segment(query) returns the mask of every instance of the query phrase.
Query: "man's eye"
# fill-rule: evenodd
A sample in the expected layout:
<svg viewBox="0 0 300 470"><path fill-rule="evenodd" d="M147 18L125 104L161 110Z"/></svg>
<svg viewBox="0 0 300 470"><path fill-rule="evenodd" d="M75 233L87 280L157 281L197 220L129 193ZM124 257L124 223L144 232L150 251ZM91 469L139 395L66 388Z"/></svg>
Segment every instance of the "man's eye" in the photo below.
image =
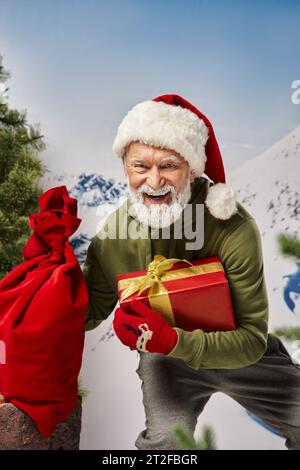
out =
<svg viewBox="0 0 300 470"><path fill-rule="evenodd" d="M165 168L169 169L170 168L177 168L177 165L173 163L169 163L162 166L163 170Z"/></svg>
<svg viewBox="0 0 300 470"><path fill-rule="evenodd" d="M146 168L146 166L142 164L137 164L136 163L135 168Z"/></svg>

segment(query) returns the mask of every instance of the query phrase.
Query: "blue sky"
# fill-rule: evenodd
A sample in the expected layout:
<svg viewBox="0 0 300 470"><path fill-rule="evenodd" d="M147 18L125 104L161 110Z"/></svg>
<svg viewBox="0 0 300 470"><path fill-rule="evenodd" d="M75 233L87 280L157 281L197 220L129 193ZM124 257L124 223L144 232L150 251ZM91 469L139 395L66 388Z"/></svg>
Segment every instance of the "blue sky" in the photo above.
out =
<svg viewBox="0 0 300 470"><path fill-rule="evenodd" d="M225 168L232 169L285 135L300 123L300 106L291 102L291 82L300 78L299 58L300 54L300 1L247 1L155 0L0 0L0 52L4 57L4 65L11 71L10 90L10 102L15 106L28 109L29 120L40 123L48 146L43 159L53 169L70 171L98 171L106 175L120 177L122 169L120 163L112 154L111 146L118 124L127 111L137 102L166 93L180 94L204 112L213 123L217 137L223 151Z"/></svg>

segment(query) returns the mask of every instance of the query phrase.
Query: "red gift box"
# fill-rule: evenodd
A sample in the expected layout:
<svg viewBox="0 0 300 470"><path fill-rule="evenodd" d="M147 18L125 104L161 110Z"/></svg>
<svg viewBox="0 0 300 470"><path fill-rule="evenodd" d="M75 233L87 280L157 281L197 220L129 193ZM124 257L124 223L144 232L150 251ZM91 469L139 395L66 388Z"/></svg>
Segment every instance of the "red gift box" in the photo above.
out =
<svg viewBox="0 0 300 470"><path fill-rule="evenodd" d="M196 329L202 329L206 332L232 330L236 328L234 312L227 278L223 267L220 258L216 256L192 261L168 259L158 255L149 265L148 270L142 270L117 276L118 284L118 293L121 307L128 313L133 313L130 308L130 301L137 297L151 308L161 314L171 326L175 326L191 332Z"/></svg>

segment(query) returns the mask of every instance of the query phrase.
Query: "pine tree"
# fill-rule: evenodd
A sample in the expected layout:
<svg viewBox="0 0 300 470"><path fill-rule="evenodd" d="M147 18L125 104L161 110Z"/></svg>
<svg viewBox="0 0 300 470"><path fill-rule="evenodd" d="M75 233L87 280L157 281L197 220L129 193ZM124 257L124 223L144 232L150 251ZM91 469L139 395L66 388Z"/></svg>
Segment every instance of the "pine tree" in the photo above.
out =
<svg viewBox="0 0 300 470"><path fill-rule="evenodd" d="M298 259L300 259L300 241L295 237L281 233L280 233L277 238L278 243L281 254L286 255L284 256L289 255L294 257Z"/></svg>
<svg viewBox="0 0 300 470"><path fill-rule="evenodd" d="M27 124L26 110L9 109L6 82L9 78L9 74L2 64L2 59L0 55L0 83L1 87L0 94L0 278L7 274L16 265L23 261L22 250L31 233L28 220L28 215L39 211L38 198L42 191L38 184L38 179L43 175L45 168L38 158L38 153L42 151L45 147L38 125L31 125Z"/></svg>
<svg viewBox="0 0 300 470"><path fill-rule="evenodd" d="M300 340L300 327L282 327L274 329L273 333L277 336L282 337L286 339L291 341Z"/></svg>
<svg viewBox="0 0 300 470"><path fill-rule="evenodd" d="M82 401L86 400L90 392L89 390L85 388L82 384L82 380L80 376L78 378L78 396L82 398L81 399Z"/></svg>
<svg viewBox="0 0 300 470"><path fill-rule="evenodd" d="M196 442L190 429L185 426L181 424L175 424L172 429L172 433L179 446L179 449L184 450L216 450L216 447L214 433L211 427L207 426L203 426L201 439L197 440Z"/></svg>

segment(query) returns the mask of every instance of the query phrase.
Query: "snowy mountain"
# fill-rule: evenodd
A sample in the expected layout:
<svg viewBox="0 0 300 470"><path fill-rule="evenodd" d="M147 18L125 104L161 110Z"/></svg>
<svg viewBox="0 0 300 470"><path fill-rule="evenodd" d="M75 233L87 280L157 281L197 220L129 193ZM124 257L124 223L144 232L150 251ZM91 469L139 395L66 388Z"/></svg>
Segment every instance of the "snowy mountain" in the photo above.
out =
<svg viewBox="0 0 300 470"><path fill-rule="evenodd" d="M294 297L296 307L294 315L289 307L289 301L285 300L287 284L292 275L292 283L297 278L300 285L300 278L297 264L294 259L283 257L280 253L278 248L277 237L280 232L300 238L300 125L295 130L257 157L250 160L230 174L229 180L236 192L237 198L254 217L260 230L262 237L265 273L270 305L270 318L271 326L291 325L298 326L300 319L300 300L296 289L291 289L290 297Z"/></svg>
<svg viewBox="0 0 300 470"><path fill-rule="evenodd" d="M86 235L80 233L79 235L75 235L70 239L70 243L75 253L79 263L82 265L84 263L86 255L87 248L91 239L90 236Z"/></svg>
<svg viewBox="0 0 300 470"><path fill-rule="evenodd" d="M82 265L85 259L87 248L91 239L98 231L101 225L108 215L116 209L127 198L127 186L125 182L116 182L113 178L107 179L101 175L93 173L88 174L82 173L75 175L65 173L57 174L49 170L46 173L40 181L42 188L46 190L56 186L66 185L70 196L76 198L78 205L78 215L81 219L81 223L76 233L71 237L70 241L79 262Z"/></svg>
<svg viewBox="0 0 300 470"><path fill-rule="evenodd" d="M87 174L83 173L78 176L75 186L70 188L70 194L78 200L81 205L85 205L88 207L97 207L98 205L107 203L110 204L115 203L123 193L126 187L125 183L116 182L111 178L107 181L103 176L94 174Z"/></svg>

